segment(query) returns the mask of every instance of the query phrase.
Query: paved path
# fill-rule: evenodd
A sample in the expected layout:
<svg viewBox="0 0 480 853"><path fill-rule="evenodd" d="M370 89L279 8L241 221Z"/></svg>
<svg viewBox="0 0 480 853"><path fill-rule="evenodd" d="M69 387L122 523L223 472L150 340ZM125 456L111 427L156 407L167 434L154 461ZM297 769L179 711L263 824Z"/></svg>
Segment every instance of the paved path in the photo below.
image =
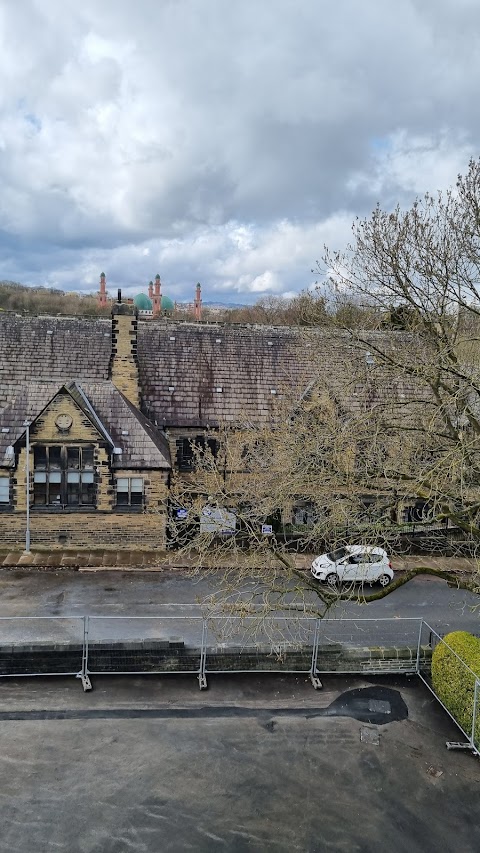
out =
<svg viewBox="0 0 480 853"><path fill-rule="evenodd" d="M179 557L173 552L147 551L138 548L134 550L66 550L57 549L49 551L43 550L34 550L28 555L20 550L14 551L0 550L0 567L16 567L55 568L121 571L172 571L191 568L192 563L184 557ZM418 566L424 566L456 572L469 573L478 569L480 562L470 558L461 557L419 556L392 557L394 569L399 571ZM292 554L291 556L298 568L308 569L315 555L311 554Z"/></svg>

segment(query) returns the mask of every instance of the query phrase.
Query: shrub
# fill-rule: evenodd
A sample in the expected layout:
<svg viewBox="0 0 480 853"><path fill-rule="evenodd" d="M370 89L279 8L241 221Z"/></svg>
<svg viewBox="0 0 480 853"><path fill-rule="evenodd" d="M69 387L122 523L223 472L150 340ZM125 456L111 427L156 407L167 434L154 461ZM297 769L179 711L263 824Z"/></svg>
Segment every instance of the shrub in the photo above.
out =
<svg viewBox="0 0 480 853"><path fill-rule="evenodd" d="M435 692L448 710L466 733L470 737L472 729L475 682L475 674L480 679L480 639L467 632L456 631L449 634L436 647L432 656L432 681ZM476 745L480 745L480 692L477 690L477 706L475 740Z"/></svg>

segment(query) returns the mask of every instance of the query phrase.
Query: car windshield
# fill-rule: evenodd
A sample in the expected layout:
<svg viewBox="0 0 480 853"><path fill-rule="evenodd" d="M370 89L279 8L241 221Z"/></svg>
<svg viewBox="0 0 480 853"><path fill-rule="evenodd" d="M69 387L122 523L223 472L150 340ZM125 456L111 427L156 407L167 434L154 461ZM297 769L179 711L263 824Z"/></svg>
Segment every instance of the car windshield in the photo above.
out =
<svg viewBox="0 0 480 853"><path fill-rule="evenodd" d="M348 552L345 548L339 548L327 554L328 559L333 562L337 562L346 556L347 556Z"/></svg>

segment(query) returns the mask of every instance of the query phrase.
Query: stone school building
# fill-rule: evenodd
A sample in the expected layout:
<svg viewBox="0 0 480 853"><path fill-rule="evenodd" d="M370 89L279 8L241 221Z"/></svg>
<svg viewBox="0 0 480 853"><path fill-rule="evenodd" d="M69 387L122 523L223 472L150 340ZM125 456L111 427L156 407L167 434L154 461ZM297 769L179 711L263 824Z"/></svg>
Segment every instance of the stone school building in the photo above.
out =
<svg viewBox="0 0 480 853"><path fill-rule="evenodd" d="M194 478L194 447L221 452L221 437L227 430L260 428L274 425L277 402L283 395L302 401L319 380L346 417L351 409L393 400L405 407L414 394L408 378L392 380L382 376L370 353L355 349L349 335L326 328L308 329L178 321L165 314L143 317L137 305L122 302L120 297L111 307L111 319L32 316L0 313L0 543L9 548L24 548L28 501L32 547L100 547L164 549L168 545L169 491L174 477Z"/></svg>
<svg viewBox="0 0 480 853"><path fill-rule="evenodd" d="M286 387L306 388L305 344L298 329L175 322L166 316L142 319L136 307L117 301L110 319L31 316L0 313L0 540L5 547L24 547L28 500L32 546L166 548L171 477L193 471L192 444L219 447L215 435L220 425L232 428L266 424L271 418L276 397Z"/></svg>

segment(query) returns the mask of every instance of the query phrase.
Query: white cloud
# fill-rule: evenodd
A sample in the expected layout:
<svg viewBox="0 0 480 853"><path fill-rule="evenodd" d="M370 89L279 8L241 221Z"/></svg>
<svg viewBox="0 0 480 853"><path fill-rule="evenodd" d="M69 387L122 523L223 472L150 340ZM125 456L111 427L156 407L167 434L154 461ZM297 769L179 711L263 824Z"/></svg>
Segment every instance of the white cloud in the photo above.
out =
<svg viewBox="0 0 480 853"><path fill-rule="evenodd" d="M24 0L0 5L0 276L34 284L48 282L69 288L89 289L101 268L121 287L135 289L159 270L177 298L190 298L193 284L201 279L205 300L218 294L255 298L256 294L295 292L311 284L310 271L325 242L341 245L349 236L348 224L355 214L366 214L377 200L384 206L409 200L415 193L451 184L471 153L476 153L479 124L475 109L480 62L478 47L480 6L472 0L408 0L396 5L377 0L364 4L349 0L337 5L315 0L245 0L238 4L217 0L142 0L141 10L129 0Z"/></svg>

